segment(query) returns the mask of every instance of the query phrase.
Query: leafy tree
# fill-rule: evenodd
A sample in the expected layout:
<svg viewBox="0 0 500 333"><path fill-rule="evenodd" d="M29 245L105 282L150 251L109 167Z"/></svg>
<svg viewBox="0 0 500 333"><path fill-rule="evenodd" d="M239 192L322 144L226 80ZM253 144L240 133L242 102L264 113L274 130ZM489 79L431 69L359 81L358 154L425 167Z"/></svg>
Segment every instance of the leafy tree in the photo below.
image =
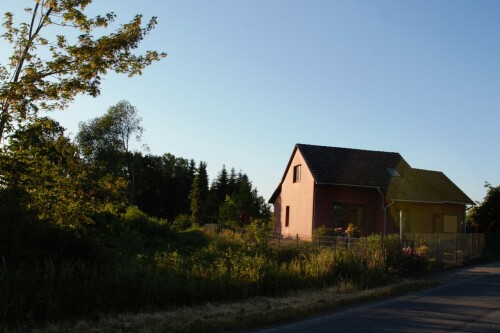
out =
<svg viewBox="0 0 500 333"><path fill-rule="evenodd" d="M133 204L136 190L135 171L135 164L137 163L138 156L130 151L131 141L140 142L143 132L143 128L141 124L141 119L138 115L137 108L133 106L127 101L122 100L108 109L105 115L93 119L79 124L79 131L76 138L83 156L87 163L91 164L96 172L96 178L114 176L118 176L127 179L129 184L128 191L129 203Z"/></svg>
<svg viewBox="0 0 500 333"><path fill-rule="evenodd" d="M110 107L104 115L79 124L79 131L76 138L84 157L88 162L101 166L105 172L110 172L127 177L131 169L130 162L130 146L132 137L136 142L140 142L143 132L143 128L141 124L142 119L138 115L137 108L133 106L127 101L122 100L115 105Z"/></svg>
<svg viewBox="0 0 500 333"><path fill-rule="evenodd" d="M487 189L487 193L484 199L478 206L474 207L469 215L469 223L471 227L477 231L483 232L488 231L500 230L500 186L494 187L490 183L485 183L485 188Z"/></svg>
<svg viewBox="0 0 500 333"><path fill-rule="evenodd" d="M12 53L7 64L0 64L0 141L6 132L11 132L15 125L33 117L41 110L63 109L79 94L86 94L94 97L99 95L101 79L109 70L119 73L125 73L129 76L140 75L144 68L167 55L156 51L147 51L142 55L132 53L157 23L156 17L151 18L144 26L141 15L136 15L130 22L123 24L113 32L108 34L102 33L101 29L109 28L116 18L113 12L89 18L85 12L92 0L35 0L31 9L26 9L31 17L28 22L14 23L14 13L7 12L2 25L5 32L0 36L11 45ZM48 28L52 26L58 29L59 34L53 35Z"/></svg>
<svg viewBox="0 0 500 333"><path fill-rule="evenodd" d="M54 120L47 118L40 118L34 122L17 130L14 134L9 137L9 144L3 147L0 157L1 188L21 195L23 208L36 214L40 220L55 224L63 227L76 228L92 222L90 218L92 212L111 198L119 196L114 194L124 185L109 179L104 179L94 183L88 176L88 170L81 161L77 148L64 134L64 129Z"/></svg>
<svg viewBox="0 0 500 333"><path fill-rule="evenodd" d="M222 204L219 209L219 216L220 220L223 224L231 226L235 226L236 223L239 223L239 208L236 202L228 195L227 195L225 200Z"/></svg>

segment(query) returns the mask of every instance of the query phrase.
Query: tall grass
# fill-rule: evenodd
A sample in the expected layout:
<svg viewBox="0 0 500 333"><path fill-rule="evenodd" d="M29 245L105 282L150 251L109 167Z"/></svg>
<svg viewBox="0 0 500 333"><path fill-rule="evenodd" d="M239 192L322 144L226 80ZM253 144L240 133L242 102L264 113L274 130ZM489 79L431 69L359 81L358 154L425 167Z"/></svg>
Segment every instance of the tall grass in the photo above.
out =
<svg viewBox="0 0 500 333"><path fill-rule="evenodd" d="M11 268L5 261L0 267L0 321L15 324L37 324L50 321L114 312L142 311L198 304L205 302L223 302L239 300L252 296L281 296L293 290L308 288L324 288L348 281L359 288L365 288L386 283L390 278L388 264L389 255L382 250L379 239L373 239L364 251L358 252L341 249L312 247L308 246L292 248L269 248L258 250L242 238L233 237L232 240L213 240L199 247L168 249L149 254L140 254L110 265L98 265L76 260L58 261L47 259L42 262L19 265Z"/></svg>

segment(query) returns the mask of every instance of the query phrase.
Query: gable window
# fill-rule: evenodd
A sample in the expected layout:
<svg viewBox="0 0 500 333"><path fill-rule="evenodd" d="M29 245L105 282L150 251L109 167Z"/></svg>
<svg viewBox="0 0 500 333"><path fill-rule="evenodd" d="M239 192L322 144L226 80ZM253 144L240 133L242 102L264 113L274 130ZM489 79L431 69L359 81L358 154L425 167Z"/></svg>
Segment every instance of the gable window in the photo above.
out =
<svg viewBox="0 0 500 333"><path fill-rule="evenodd" d="M334 210L334 228L346 228L350 223L357 227L361 226L363 218L363 207L361 206L355 205L335 204L333 208Z"/></svg>
<svg viewBox="0 0 500 333"><path fill-rule="evenodd" d="M286 210L285 223L285 227L289 227L290 211L290 206L286 206Z"/></svg>
<svg viewBox="0 0 500 333"><path fill-rule="evenodd" d="M294 166L293 173L293 182L300 182L301 180L301 164Z"/></svg>

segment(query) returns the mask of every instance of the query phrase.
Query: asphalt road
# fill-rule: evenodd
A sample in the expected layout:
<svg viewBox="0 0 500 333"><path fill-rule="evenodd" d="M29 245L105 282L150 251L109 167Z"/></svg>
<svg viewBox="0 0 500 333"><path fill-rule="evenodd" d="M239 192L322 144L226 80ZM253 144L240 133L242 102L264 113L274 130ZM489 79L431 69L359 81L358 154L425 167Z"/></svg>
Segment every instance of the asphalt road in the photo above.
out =
<svg viewBox="0 0 500 333"><path fill-rule="evenodd" d="M335 332L500 332L500 262L496 262L477 266L459 269L436 276L444 283L438 287L421 292L363 306L358 307L303 321L275 327L259 331L259 333L277 333L306 332L310 333Z"/></svg>

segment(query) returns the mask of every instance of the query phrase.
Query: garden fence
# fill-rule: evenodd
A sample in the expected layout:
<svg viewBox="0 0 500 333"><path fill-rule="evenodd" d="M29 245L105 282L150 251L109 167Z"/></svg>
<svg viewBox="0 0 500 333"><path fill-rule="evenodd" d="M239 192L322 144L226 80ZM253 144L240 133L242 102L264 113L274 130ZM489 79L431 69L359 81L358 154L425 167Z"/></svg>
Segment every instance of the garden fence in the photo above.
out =
<svg viewBox="0 0 500 333"><path fill-rule="evenodd" d="M417 251L427 251L430 258L447 265L460 265L467 259L480 257L485 255L485 233L406 233L404 239L400 244L401 248L410 248ZM297 246L301 243L307 242L312 245L327 247L332 247L360 252L366 251L368 244L368 238L364 237L360 238L351 238L343 236L308 236L296 234L283 235L278 233L272 233L268 241L272 242L278 246Z"/></svg>

